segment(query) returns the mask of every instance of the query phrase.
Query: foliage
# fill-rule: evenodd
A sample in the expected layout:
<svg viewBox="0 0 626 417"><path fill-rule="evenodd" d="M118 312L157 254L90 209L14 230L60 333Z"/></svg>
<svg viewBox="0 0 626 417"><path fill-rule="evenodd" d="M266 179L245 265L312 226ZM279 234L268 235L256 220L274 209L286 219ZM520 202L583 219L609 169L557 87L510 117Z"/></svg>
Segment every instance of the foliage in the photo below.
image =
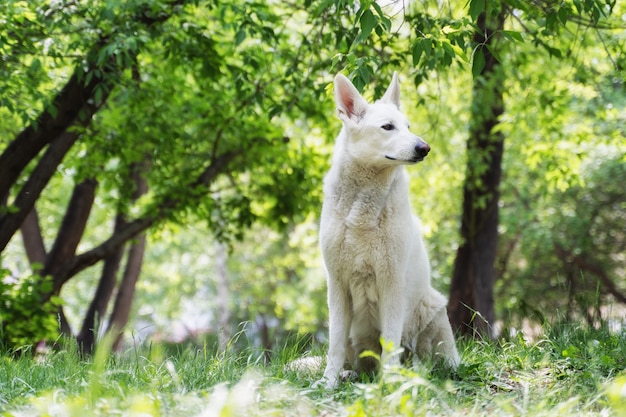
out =
<svg viewBox="0 0 626 417"><path fill-rule="evenodd" d="M532 316L541 322L549 312L558 309L566 319L585 318L592 326L613 319L612 314L599 310L601 306L609 306L617 301L624 302L623 272L625 241L623 230L626 196L622 187L614 179L626 175L626 162L623 157L608 153L599 152L597 157L581 165L580 183L537 199L532 204L533 212L518 212L515 220L526 222L509 243L514 244L507 258L499 293L511 313L520 317Z"/></svg>
<svg viewBox="0 0 626 417"><path fill-rule="evenodd" d="M502 317L514 326L520 326L520 317L531 317L541 323L547 317L576 319L585 318L591 324L597 325L604 320L612 320L609 307L618 299L611 287L621 292L624 287L624 272L614 261L619 261L623 238L621 229L624 195L614 179L623 172L624 138L624 66L618 63L623 59L624 30L593 30L569 24L557 34L556 23L551 21L550 31L538 25L525 28L530 33L550 41L550 45L562 52L556 60L554 50L530 48L528 44L518 45L507 75L511 99L507 103L507 111L499 128L504 129L508 146L504 163L508 172L502 188L501 233L498 267L501 279L496 286ZM617 7L614 11L618 16L624 10ZM575 35L582 32L589 35L581 38ZM615 24L615 20L607 19L606 24Z"/></svg>
<svg viewBox="0 0 626 417"><path fill-rule="evenodd" d="M333 117L330 79L335 72L346 72L358 87L379 96L393 70L400 70L403 85L403 108L410 116L413 129L434 147L425 164L409 169L416 212L422 217L432 260L436 287L447 287L458 242L458 223L464 167L475 157L464 154L473 76L479 73L488 47L473 40L476 18L500 5L511 12L493 53L505 67L505 113L495 129L504 133L506 146L501 206L498 302L500 317L527 315L531 305L544 317L563 305L566 273L580 278L580 269L569 270L572 258L554 256L555 242L573 253L591 254L621 289L625 280L620 258L622 206L606 205L602 190L616 187L624 138L624 54L623 4L612 1L516 1L409 2L406 9L370 1L311 0L285 3L140 0L128 1L48 2L11 0L0 4L0 90L0 151L25 128L36 125L37 117L51 104L76 69L84 85L101 76L106 78L90 99L104 102L88 125L72 126L80 135L37 202L45 242L49 247L56 235L73 185L93 176L98 182L96 202L79 251L97 248L111 233L112 213L122 212L131 220L159 217L152 227L136 312L163 328L191 303L210 320L215 307L212 238L230 242L233 299L233 328L262 314L280 323L280 329L313 329L324 321L324 304L315 242L299 240L298 230L313 231L321 196L321 178L327 167L331 142L340 127ZM79 322L99 274L91 268L77 275L62 292L73 323ZM127 179L133 163L150 159L149 193L133 204ZM216 157L232 150L238 157L210 184L194 189L195 181ZM577 280L581 306L594 305L597 292L605 303L607 291L585 272L586 280ZM28 275L15 238L1 259L14 275ZM30 165L15 185L9 203L33 169ZM598 167L603 158L616 162Z"/></svg>
<svg viewBox="0 0 626 417"><path fill-rule="evenodd" d="M0 269L0 345L4 350L23 354L31 351L33 340L56 339L58 326L55 314L60 304L60 299L56 297L52 299L50 303L41 304L41 294L49 290L52 285L50 278L39 281L38 277L28 277L17 279L14 283L7 270Z"/></svg>
<svg viewBox="0 0 626 417"><path fill-rule="evenodd" d="M98 202L110 212L125 215L129 224L157 225L167 222L205 221L214 236L226 242L242 237L243 230L258 221L279 229L307 216L319 199L317 188L321 174L318 151L286 133L285 124L302 114L317 115L326 104L318 98L325 92L316 72L327 67L325 54L308 52L319 44L302 39L300 47L293 49L290 26L303 24L309 18L300 11L254 2L230 2L217 8L207 2L160 1L67 3L13 2L2 5L7 29L2 29L3 55L9 57L0 83L5 93L0 108L13 120L21 120L14 129L3 131L0 149L8 149L11 136L38 126L37 115L41 111L53 118L66 111L49 103L70 85L67 74L73 72L85 86L102 78L87 101L103 105L91 121L83 114L83 125L69 128L80 136L56 172L70 186L88 178L98 181ZM151 163L147 176L150 192L136 203L132 201L133 188L127 185L133 164L147 160ZM100 226L88 230L82 241L97 249L109 241L102 237L116 233L102 233ZM55 190L48 188L36 204L45 213L56 212ZM16 183L5 213L24 213L30 209L10 206L20 199L14 197L30 173L29 168ZM33 73L28 81L20 70L32 63ZM55 292L68 277L54 276ZM313 67L304 60L307 55L320 57ZM313 26L307 34L314 37L317 29ZM310 117L310 124L321 118ZM71 262L81 259L76 253Z"/></svg>
<svg viewBox="0 0 626 417"><path fill-rule="evenodd" d="M0 411L9 416L31 415L52 416L141 414L150 416L207 415L237 416L242 415L266 416L273 415L309 416L316 415L379 416L448 415L461 414L469 416L527 414L542 416L561 415L622 415L624 399L624 375L618 372L625 366L626 344L623 335L605 331L586 331L574 326L548 328L545 337L533 342L519 338L506 342L467 341L462 348L464 365L453 375L430 364L422 364L413 369L389 368L372 383L345 382L333 392L310 388L310 384L322 375L322 367L296 371L292 366L294 360L303 358L298 340L276 350L269 365L263 365L261 357L248 352L218 354L206 348L180 350L169 355L156 344L148 350L133 349L120 356L108 356L106 349L99 351L91 362L83 362L71 347L42 356L36 362L23 358L0 357Z"/></svg>
<svg viewBox="0 0 626 417"><path fill-rule="evenodd" d="M582 269L568 257L556 261L549 270L539 259L554 258L549 237L555 224L560 228L561 238L569 248L576 235L574 223L557 220L530 225L529 217L543 216L561 205L564 197L559 193L580 182L581 166L593 166L593 147L606 150L613 155L623 154L624 133L623 129L624 29L620 19L624 9L615 2L533 3L512 1L490 2L477 0L467 2L465 12L452 6L425 2L415 2L405 18L415 32L410 38L416 85L431 77L441 78L442 71L458 73L470 63L474 79L481 72L487 50L503 64L504 72L501 83L505 83L504 114L492 132L496 134L505 133L507 147L503 167L505 174L501 187L503 191L498 266L502 278L498 283L498 311L506 319L519 313L519 318L540 312L540 317L555 316L554 305L563 306L562 288L554 284L565 267L573 275L580 276ZM509 14L504 29L489 35L496 39L495 44L473 43L473 22L485 11L487 15L501 6ZM565 290L576 294L577 304L583 308L592 305L599 285L595 279L580 280L576 286ZM604 294L623 285L623 270L617 267L602 280L600 291ZM593 263L596 270L609 257L615 257L620 251L619 243L614 251L605 246L605 254L596 253L602 248L594 248L598 260ZM479 169L480 153L468 148L467 163ZM606 225L605 231L594 230L591 235L611 233L613 226ZM518 249L532 255L518 257ZM542 231L529 238L530 229ZM585 210L578 199L578 213ZM586 243L593 241L593 236L585 235ZM535 202L547 202L540 210ZM619 205L612 205L616 212L622 211ZM608 301L603 296L596 306ZM476 104L486 108L484 99ZM531 271L527 276L519 270Z"/></svg>

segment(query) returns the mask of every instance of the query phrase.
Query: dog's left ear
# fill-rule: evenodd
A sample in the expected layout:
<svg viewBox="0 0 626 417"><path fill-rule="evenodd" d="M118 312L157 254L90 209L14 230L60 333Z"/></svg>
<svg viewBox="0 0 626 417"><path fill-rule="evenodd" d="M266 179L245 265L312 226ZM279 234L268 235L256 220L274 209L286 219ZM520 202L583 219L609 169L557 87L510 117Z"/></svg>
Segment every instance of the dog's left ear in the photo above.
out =
<svg viewBox="0 0 626 417"><path fill-rule="evenodd" d="M397 72L393 72L392 80L388 88L383 96L379 101L385 103L392 104L399 108L400 106L400 91L398 77Z"/></svg>

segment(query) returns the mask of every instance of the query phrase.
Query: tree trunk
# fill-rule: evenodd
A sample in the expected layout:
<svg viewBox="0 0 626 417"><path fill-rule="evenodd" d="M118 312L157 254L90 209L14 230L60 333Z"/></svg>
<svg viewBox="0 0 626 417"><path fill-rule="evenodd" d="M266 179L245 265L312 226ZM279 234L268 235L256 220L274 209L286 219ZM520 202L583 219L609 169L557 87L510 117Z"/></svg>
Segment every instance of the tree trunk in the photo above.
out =
<svg viewBox="0 0 626 417"><path fill-rule="evenodd" d="M36 121L24 128L0 153L0 254L20 227L30 262L41 263L41 275L53 275L53 289L42 295L41 302L46 303L52 295L59 293L63 285L74 275L108 256L112 256L118 251L122 252L125 243L164 217L180 203L177 199L166 197L154 214L136 220L115 231L110 238L89 252L76 256L76 249L81 239L93 200L96 184L95 180L88 180L76 186L58 235L50 252L46 254L34 210L35 203L66 154L80 137L80 132L69 128L89 124L93 116L105 102L126 68L128 62L133 62L139 50L124 51L131 59L122 59L116 54L111 54L105 62L101 62L102 50L117 42L114 36L103 34L79 62L68 81L43 110ZM186 0L171 0L163 3L169 7L169 12L162 8L156 13L148 8L139 8L131 20L141 23L147 28L168 20ZM236 152L227 152L222 155L216 155L207 168L192 186L197 189L209 185L235 156ZM26 167L45 150L22 187L17 184ZM59 315L62 327L68 333L72 333L61 309ZM12 192L16 195L14 199L10 199Z"/></svg>
<svg viewBox="0 0 626 417"><path fill-rule="evenodd" d="M97 181L92 179L87 179L75 186L56 238L52 248L46 256L41 273L41 278L51 274L54 283L57 279L58 273L64 264L72 259L81 240L93 205L97 185ZM62 305L59 308L58 315L61 333L69 337L72 335L72 331L63 311Z"/></svg>
<svg viewBox="0 0 626 417"><path fill-rule="evenodd" d="M121 282L118 291L114 306L109 323L108 332L113 332L115 339L112 349L119 350L123 337L123 331L127 324L129 319L136 286L141 270L142 263L145 250L146 239L145 234L140 234L130 248L125 271Z"/></svg>
<svg viewBox="0 0 626 417"><path fill-rule="evenodd" d="M499 31L503 28L505 14L501 10L494 18L489 18L484 11L479 17L477 23L478 30L475 34L476 53L474 60L480 53L485 59L485 64L479 75L474 77L469 138L467 142L467 170L463 193L463 210L461 224L461 235L462 241L456 256L451 285L448 312L452 326L460 335L493 338L495 334L492 326L495 320L493 289L495 278L495 263L498 238L498 217L499 189L504 138L502 134L494 130L503 111L503 83L501 67L497 59L490 51L495 49Z"/></svg>
<svg viewBox="0 0 626 417"><path fill-rule="evenodd" d="M119 350L123 337L123 331L129 319L136 286L141 270L145 248L146 241L145 234L141 233L131 245L128 252L128 257L126 267L117 294L109 322L107 332L112 332L114 337L113 350ZM149 161L147 157L144 162L134 164L131 168L131 180L135 189L131 201L135 201L148 192L148 186L145 175L149 167Z"/></svg>
<svg viewBox="0 0 626 417"><path fill-rule="evenodd" d="M69 338L73 336L73 332L71 327L69 323L63 309L62 305L58 307L57 316L59 324L59 328L60 334L64 336Z"/></svg>
<svg viewBox="0 0 626 417"><path fill-rule="evenodd" d="M120 246L114 253L105 258L100 279L93 298L87 311L84 317L81 329L77 337L77 342L82 354L86 356L90 355L95 347L96 337L102 321L107 312L107 308L114 290L116 282L117 274L124 252L124 246ZM116 217L114 229L116 232L122 229L126 223L122 215L118 214Z"/></svg>
<svg viewBox="0 0 626 417"><path fill-rule="evenodd" d="M43 148L67 132L68 128L77 122L80 114L83 123L90 118L97 110L102 102L97 105L91 104L97 87L102 88L103 101L112 87L110 78L106 72L101 76L92 76L89 83L85 83L85 74L90 70L83 70L81 63L75 70L65 86L53 99L51 105L42 112L37 121L24 129L16 137L4 150L0 156L0 200L8 195L11 188L18 179L24 169L40 152ZM91 54L95 59L100 48L106 46L102 40ZM95 71L98 67L94 62L91 66ZM77 136L74 132L73 136Z"/></svg>
<svg viewBox="0 0 626 417"><path fill-rule="evenodd" d="M45 265L47 255L36 209L34 207L28 214L24 220L20 229L22 235L23 245L33 273L39 273ZM60 333L67 337L72 337L72 330L63 310L63 306L59 306L57 313Z"/></svg>
<svg viewBox="0 0 626 417"><path fill-rule="evenodd" d="M270 330L265 314L258 314L256 319L259 329L259 333L261 340L261 347L263 350L264 362L268 365L271 361L271 354L273 347L273 340L270 334Z"/></svg>

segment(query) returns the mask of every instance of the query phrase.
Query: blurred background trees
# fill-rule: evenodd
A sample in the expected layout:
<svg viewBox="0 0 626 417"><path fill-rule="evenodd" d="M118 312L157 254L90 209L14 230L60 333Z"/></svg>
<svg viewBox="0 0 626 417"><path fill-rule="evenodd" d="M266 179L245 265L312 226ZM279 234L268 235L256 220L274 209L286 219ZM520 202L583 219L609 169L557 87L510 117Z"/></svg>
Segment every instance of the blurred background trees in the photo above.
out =
<svg viewBox="0 0 626 417"><path fill-rule="evenodd" d="M586 320L591 326L607 321L607 307L626 302L626 193L622 184L626 172L625 7L612 1L517 2L358 2L315 1L272 3L156 0L57 2L11 0L0 5L3 24L0 30L0 113L4 122L0 129L0 341L15 349L43 339L56 340L60 331L77 339L86 354L104 332L113 332L121 348L121 335L175 340L212 338L223 347L241 330L257 345L268 350L292 333L324 338L325 282L317 247L317 218L321 204L321 183L338 129L330 83L335 72L344 71L370 98L379 93L395 69L402 73L403 110L409 114L413 129L434 148L426 162L410 169L415 210L422 219L432 260L434 284L451 295L450 318L461 333L491 336L506 335L529 320ZM487 237L476 240L471 232L491 223ZM485 178L491 168L501 172L492 184Z"/></svg>

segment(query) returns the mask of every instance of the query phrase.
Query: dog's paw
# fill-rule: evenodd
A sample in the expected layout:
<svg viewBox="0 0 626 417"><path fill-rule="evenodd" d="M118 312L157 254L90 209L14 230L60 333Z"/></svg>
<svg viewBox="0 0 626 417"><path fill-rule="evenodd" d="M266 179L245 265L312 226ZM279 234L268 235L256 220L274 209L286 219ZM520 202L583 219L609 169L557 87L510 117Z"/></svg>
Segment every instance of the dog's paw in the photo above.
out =
<svg viewBox="0 0 626 417"><path fill-rule="evenodd" d="M323 377L319 380L313 383L311 386L314 389L321 389L332 390L337 388L340 382L344 382L353 381L357 380L359 376L358 373L352 370L345 370L340 372L338 376L333 378L327 377Z"/></svg>
<svg viewBox="0 0 626 417"><path fill-rule="evenodd" d="M322 378L313 383L311 386L314 389L321 389L332 390L336 388L338 383L337 377L333 379L325 377L322 377Z"/></svg>
<svg viewBox="0 0 626 417"><path fill-rule="evenodd" d="M354 381L358 379L359 375L358 373L352 370L345 370L340 373L340 377L341 381L347 382L348 381Z"/></svg>
<svg viewBox="0 0 626 417"><path fill-rule="evenodd" d="M447 367L454 371L457 370L461 363L461 359L458 352L457 353L456 349L445 359L445 363Z"/></svg>

